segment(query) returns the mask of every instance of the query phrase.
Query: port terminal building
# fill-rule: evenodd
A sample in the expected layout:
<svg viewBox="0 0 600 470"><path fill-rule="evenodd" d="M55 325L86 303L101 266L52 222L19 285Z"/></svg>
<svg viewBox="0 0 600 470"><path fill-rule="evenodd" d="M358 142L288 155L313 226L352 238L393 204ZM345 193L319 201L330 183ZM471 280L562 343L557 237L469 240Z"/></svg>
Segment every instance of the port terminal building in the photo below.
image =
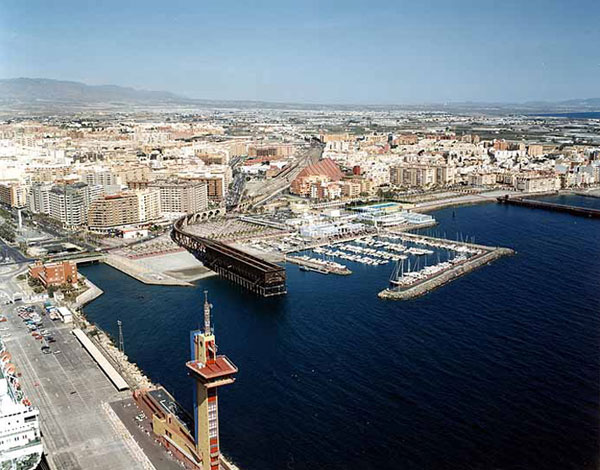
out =
<svg viewBox="0 0 600 470"><path fill-rule="evenodd" d="M393 202L387 202L384 203L357 207L352 210L358 212L357 221L378 227L389 227L399 225L431 225L436 220L430 215L413 212L408 210L414 206L411 204L404 204Z"/></svg>

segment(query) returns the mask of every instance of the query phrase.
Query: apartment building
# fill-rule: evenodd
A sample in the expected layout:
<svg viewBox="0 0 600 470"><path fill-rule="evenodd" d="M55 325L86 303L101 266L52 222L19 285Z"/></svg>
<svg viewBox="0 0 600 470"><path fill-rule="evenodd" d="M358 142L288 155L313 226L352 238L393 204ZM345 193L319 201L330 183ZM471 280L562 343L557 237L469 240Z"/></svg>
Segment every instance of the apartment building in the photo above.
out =
<svg viewBox="0 0 600 470"><path fill-rule="evenodd" d="M207 175L189 176L183 178L191 183L196 183L205 185L207 189L207 194L208 200L219 203L225 199L225 194L227 186L225 175L221 174L213 175L215 174L205 174Z"/></svg>
<svg viewBox="0 0 600 470"><path fill-rule="evenodd" d="M124 192L112 195L105 195L93 201L90 205L88 213L88 224L90 231L101 233L108 233L118 228L126 226L149 222L159 219L161 215L160 192L157 188L135 192Z"/></svg>
<svg viewBox="0 0 600 470"><path fill-rule="evenodd" d="M334 141L347 141L351 140L351 138L350 134L346 132L347 133L327 133L329 134L322 133L319 135L319 139L324 143L326 143Z"/></svg>
<svg viewBox="0 0 600 470"><path fill-rule="evenodd" d="M332 182L336 182L342 179L344 175L337 164L332 159L324 159L303 169L291 183L290 192L301 196L314 198L315 196L320 199L321 190L316 191L313 187L323 188L326 183Z"/></svg>
<svg viewBox="0 0 600 470"><path fill-rule="evenodd" d="M96 171L88 172L83 175L83 179L86 184L91 185L98 185L107 186L116 185L120 184L119 178L115 174L110 171L106 170L100 170Z"/></svg>
<svg viewBox="0 0 600 470"><path fill-rule="evenodd" d="M48 214L50 210L50 192L53 186L53 183L35 183L29 188L27 202L28 208L30 212L35 213Z"/></svg>
<svg viewBox="0 0 600 470"><path fill-rule="evenodd" d="M293 144L252 144L248 146L248 156L261 158L266 157L280 158L287 157L291 156L294 152L295 148Z"/></svg>
<svg viewBox="0 0 600 470"><path fill-rule="evenodd" d="M155 188L149 188L151 189L141 190L136 192L138 200L138 204L139 220L141 223L148 222L160 219L162 211L161 206L161 194L159 189Z"/></svg>
<svg viewBox="0 0 600 470"><path fill-rule="evenodd" d="M34 264L29 266L29 274L31 277L39 280L45 288L52 286L59 286L68 283L73 285L77 284L78 279L77 264L71 261L67 261L42 264L42 261L38 261Z"/></svg>
<svg viewBox="0 0 600 470"><path fill-rule="evenodd" d="M109 231L118 227L139 223L139 209L138 198L135 193L122 193L114 195L106 195L97 199L91 203L87 218L87 222L90 230L96 232L102 232Z"/></svg>
<svg viewBox="0 0 600 470"><path fill-rule="evenodd" d="M445 186L454 183L455 179L455 171L454 167L447 165L435 165L425 164L406 163L390 167L390 183L395 186L425 188L435 185Z"/></svg>
<svg viewBox="0 0 600 470"><path fill-rule="evenodd" d="M91 202L101 196L103 190L101 186L89 186L83 182L66 185L56 185L50 190L49 197L49 216L61 222L64 227L75 227L86 224L88 209Z"/></svg>
<svg viewBox="0 0 600 470"><path fill-rule="evenodd" d="M188 214L202 211L207 209L208 205L208 185L202 182L195 181L165 182L156 182L149 186L152 189L158 189L160 196L160 206L162 215L169 218L174 218L184 214Z"/></svg>
<svg viewBox="0 0 600 470"><path fill-rule="evenodd" d="M514 188L519 191L530 192L548 192L560 190L561 184L560 177L554 174L542 175L532 174L534 175L516 175L514 179Z"/></svg>
<svg viewBox="0 0 600 470"><path fill-rule="evenodd" d="M527 147L527 154L532 157L538 157L544 155L544 146L540 144L532 144Z"/></svg>
<svg viewBox="0 0 600 470"><path fill-rule="evenodd" d="M468 184L475 186L480 186L495 185L498 181L498 175L495 173L473 173L468 176Z"/></svg>
<svg viewBox="0 0 600 470"><path fill-rule="evenodd" d="M358 181L347 180L340 182L341 190L342 197L353 198L360 196L361 192L361 183Z"/></svg>
<svg viewBox="0 0 600 470"><path fill-rule="evenodd" d="M120 166L112 166L111 171L115 176L116 180L121 184L126 185L131 182L146 182L152 180L152 170L148 166L142 165L124 165Z"/></svg>
<svg viewBox="0 0 600 470"><path fill-rule="evenodd" d="M0 202L8 206L20 208L25 206L27 201L26 194L27 196L27 192L26 188L19 183L15 182L6 182L0 184Z"/></svg>

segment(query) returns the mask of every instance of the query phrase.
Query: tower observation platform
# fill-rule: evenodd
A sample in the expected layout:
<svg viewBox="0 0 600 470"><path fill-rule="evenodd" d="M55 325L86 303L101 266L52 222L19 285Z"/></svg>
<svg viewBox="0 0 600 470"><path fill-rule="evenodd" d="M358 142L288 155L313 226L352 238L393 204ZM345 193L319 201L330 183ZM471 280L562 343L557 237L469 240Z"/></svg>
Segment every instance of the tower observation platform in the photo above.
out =
<svg viewBox="0 0 600 470"><path fill-rule="evenodd" d="M194 224L198 218L193 214L180 218L173 224L171 236L175 243L189 251L207 267L215 272L220 276L264 297L286 294L286 276L285 269L277 264L266 261L219 241L195 235L186 230L188 226Z"/></svg>
<svg viewBox="0 0 600 470"><path fill-rule="evenodd" d="M197 452L202 456L203 470L219 470L220 453L218 407L217 389L221 386L233 383L238 369L226 356L217 355L217 348L213 331L211 327L210 314L212 306L209 302L205 291L204 314L204 329L192 331L190 336L191 358L186 364L190 376L195 380L194 397L195 439Z"/></svg>

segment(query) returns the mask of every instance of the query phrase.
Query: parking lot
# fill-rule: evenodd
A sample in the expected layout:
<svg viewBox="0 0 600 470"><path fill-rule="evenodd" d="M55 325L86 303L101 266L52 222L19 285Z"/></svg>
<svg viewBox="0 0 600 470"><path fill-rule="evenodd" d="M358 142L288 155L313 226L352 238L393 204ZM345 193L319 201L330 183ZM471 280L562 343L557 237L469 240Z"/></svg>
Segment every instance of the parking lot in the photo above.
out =
<svg viewBox="0 0 600 470"><path fill-rule="evenodd" d="M46 315L42 315L43 305L39 304L33 306L38 315L21 315L40 319L35 330L28 325L19 315L19 305L4 305L0 313L7 320L0 322L0 333L21 376L20 380L26 394L34 406L40 408L41 424L44 447L51 467L62 470L81 469L134 469L151 468L146 465L145 457L131 436L120 432L102 404L124 399L130 396L128 392L118 392L77 340L70 332L71 327L57 320L53 321Z"/></svg>

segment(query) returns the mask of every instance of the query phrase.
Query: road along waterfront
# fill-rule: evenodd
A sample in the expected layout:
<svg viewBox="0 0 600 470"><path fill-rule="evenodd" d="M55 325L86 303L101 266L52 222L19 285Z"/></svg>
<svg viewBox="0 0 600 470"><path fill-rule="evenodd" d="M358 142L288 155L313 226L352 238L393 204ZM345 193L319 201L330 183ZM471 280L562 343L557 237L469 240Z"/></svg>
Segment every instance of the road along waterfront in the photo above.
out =
<svg viewBox="0 0 600 470"><path fill-rule="evenodd" d="M202 290L210 290L215 327L222 347L240 368L237 382L220 396L220 428L224 451L245 469L317 468L344 469L354 466L376 469L555 468L558 461L563 469L592 467L597 460L599 400L597 345L600 340L598 281L600 277L600 223L563 214L492 203L445 209L433 214L440 224L435 230L454 240L460 233L476 237L477 244L514 247L516 256L504 257L422 297L405 302L383 302L375 295L388 284L390 266L351 265L352 276L324 276L287 266L289 291L285 297L261 299L219 278L201 279L194 288L143 285L103 264L82 268L85 275L106 293L84 308L88 319L117 337L116 319L122 319L127 355L155 382L159 382L190 410L192 399L191 383L185 372L189 332L201 320Z"/></svg>

